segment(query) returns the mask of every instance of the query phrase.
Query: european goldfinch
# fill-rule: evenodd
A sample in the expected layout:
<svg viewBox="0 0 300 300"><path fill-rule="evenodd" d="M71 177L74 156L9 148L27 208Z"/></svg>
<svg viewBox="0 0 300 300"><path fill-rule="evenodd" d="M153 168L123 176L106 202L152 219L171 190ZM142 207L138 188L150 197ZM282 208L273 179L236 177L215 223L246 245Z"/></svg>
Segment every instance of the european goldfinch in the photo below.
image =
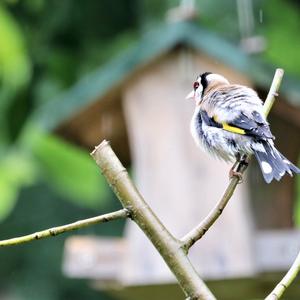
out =
<svg viewBox="0 0 300 300"><path fill-rule="evenodd" d="M262 101L254 90L245 86L234 84L230 84L228 80L220 75L207 72L198 76L193 86L193 90L186 98L195 100L196 106L191 122L191 133L197 145L202 146L210 153L226 161L242 160L247 155L254 154L260 166L264 179L269 184L274 178L279 181L286 172L292 177L292 172L296 173L300 173L300 169L293 164L280 153L275 147L273 142L274 138L272 134L268 123L263 113L263 105ZM229 175L240 175L232 168Z"/></svg>

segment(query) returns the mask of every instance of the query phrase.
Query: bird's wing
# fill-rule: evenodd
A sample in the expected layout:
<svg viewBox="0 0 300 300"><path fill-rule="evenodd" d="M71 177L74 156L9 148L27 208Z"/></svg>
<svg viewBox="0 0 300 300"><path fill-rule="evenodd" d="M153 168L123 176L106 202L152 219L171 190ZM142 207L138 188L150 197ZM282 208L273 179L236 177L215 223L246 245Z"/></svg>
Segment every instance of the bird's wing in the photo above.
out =
<svg viewBox="0 0 300 300"><path fill-rule="evenodd" d="M253 90L243 86L235 86L229 86L230 91L226 90L226 88L213 92L210 96L210 107L207 106L210 117L215 123L216 127L221 127L225 130L237 134L253 136L259 138L267 139L274 138L270 130L269 125L262 114L262 103L255 92Z"/></svg>
<svg viewBox="0 0 300 300"><path fill-rule="evenodd" d="M228 123L223 121L218 123L218 117L214 114L213 118L217 123L221 124L223 129L230 132L245 135L252 136L265 139L272 139L274 138L271 132L268 124L257 111L254 110L249 117L241 111L236 117L228 122Z"/></svg>

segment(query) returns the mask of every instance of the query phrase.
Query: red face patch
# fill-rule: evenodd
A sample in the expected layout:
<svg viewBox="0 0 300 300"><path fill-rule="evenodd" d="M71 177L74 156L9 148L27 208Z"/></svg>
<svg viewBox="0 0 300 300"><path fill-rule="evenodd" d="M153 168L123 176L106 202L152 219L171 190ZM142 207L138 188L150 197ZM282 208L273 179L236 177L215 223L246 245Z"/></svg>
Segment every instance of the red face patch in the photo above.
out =
<svg viewBox="0 0 300 300"><path fill-rule="evenodd" d="M199 86L200 85L198 81L195 81L193 85L194 90L198 90L197 89Z"/></svg>

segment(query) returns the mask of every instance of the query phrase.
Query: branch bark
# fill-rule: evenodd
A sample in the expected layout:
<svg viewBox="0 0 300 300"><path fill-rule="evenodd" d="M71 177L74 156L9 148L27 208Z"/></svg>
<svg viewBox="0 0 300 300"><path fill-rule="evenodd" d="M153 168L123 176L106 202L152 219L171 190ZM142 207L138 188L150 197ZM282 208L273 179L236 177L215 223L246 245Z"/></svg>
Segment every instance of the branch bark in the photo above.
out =
<svg viewBox="0 0 300 300"><path fill-rule="evenodd" d="M300 251L291 267L287 273L283 278L277 285L273 290L265 299L266 300L276 300L280 299L283 294L286 290L291 284L296 277L300 270Z"/></svg>
<svg viewBox="0 0 300 300"><path fill-rule="evenodd" d="M161 222L144 200L131 180L125 168L124 168L107 141L103 141L91 154L102 171L108 182L124 207L129 211L132 219L146 235L158 251L177 279L186 296L194 300L212 300L216 299L199 276L181 247L181 243L176 239L170 233Z"/></svg>
<svg viewBox="0 0 300 300"><path fill-rule="evenodd" d="M219 217L222 213L228 202L232 196L239 181L239 177L234 177L230 180L229 184L224 193L223 196L215 206L209 213L201 223L182 238L182 247L186 253L188 252L191 246L196 242L203 237L203 236L215 222ZM284 72L283 69L276 69L276 70L269 92L263 107L265 115L266 116L268 115L273 105L275 100L275 96L277 96ZM247 164L239 163L237 170L239 173L243 174L247 168ZM249 162L250 156L245 159Z"/></svg>
<svg viewBox="0 0 300 300"><path fill-rule="evenodd" d="M43 239L49 237L55 236L66 232L71 231L82 228L97 224L106 222L114 220L128 217L128 212L125 208L117 211L87 219L77 221L73 223L68 224L61 226L55 227L23 236L9 239L0 241L0 247L16 245L29 242L35 240Z"/></svg>
<svg viewBox="0 0 300 300"><path fill-rule="evenodd" d="M200 240L209 229L215 222L219 218L226 206L233 194L238 183L240 179L237 177L232 177L231 180L222 197L215 206L209 213L200 223L200 224L193 229L187 234L182 238L182 247L187 254L189 250L198 240ZM247 168L247 165L243 164L239 164L237 168L237 172L243 174Z"/></svg>

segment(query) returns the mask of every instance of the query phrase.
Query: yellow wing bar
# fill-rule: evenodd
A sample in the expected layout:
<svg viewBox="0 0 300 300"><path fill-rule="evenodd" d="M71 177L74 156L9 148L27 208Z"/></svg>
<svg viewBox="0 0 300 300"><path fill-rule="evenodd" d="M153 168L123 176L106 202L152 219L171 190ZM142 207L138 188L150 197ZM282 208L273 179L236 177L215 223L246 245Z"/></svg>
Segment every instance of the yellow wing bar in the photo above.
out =
<svg viewBox="0 0 300 300"><path fill-rule="evenodd" d="M245 130L241 129L240 128L229 125L226 123L221 123L223 127L223 129L230 132L239 134L243 135L247 134L245 132Z"/></svg>
<svg viewBox="0 0 300 300"><path fill-rule="evenodd" d="M232 126L224 122L219 122L217 116L214 116L213 118L215 122L216 122L222 125L222 128L227 131L238 134L244 135L246 134L245 130L237 127Z"/></svg>

